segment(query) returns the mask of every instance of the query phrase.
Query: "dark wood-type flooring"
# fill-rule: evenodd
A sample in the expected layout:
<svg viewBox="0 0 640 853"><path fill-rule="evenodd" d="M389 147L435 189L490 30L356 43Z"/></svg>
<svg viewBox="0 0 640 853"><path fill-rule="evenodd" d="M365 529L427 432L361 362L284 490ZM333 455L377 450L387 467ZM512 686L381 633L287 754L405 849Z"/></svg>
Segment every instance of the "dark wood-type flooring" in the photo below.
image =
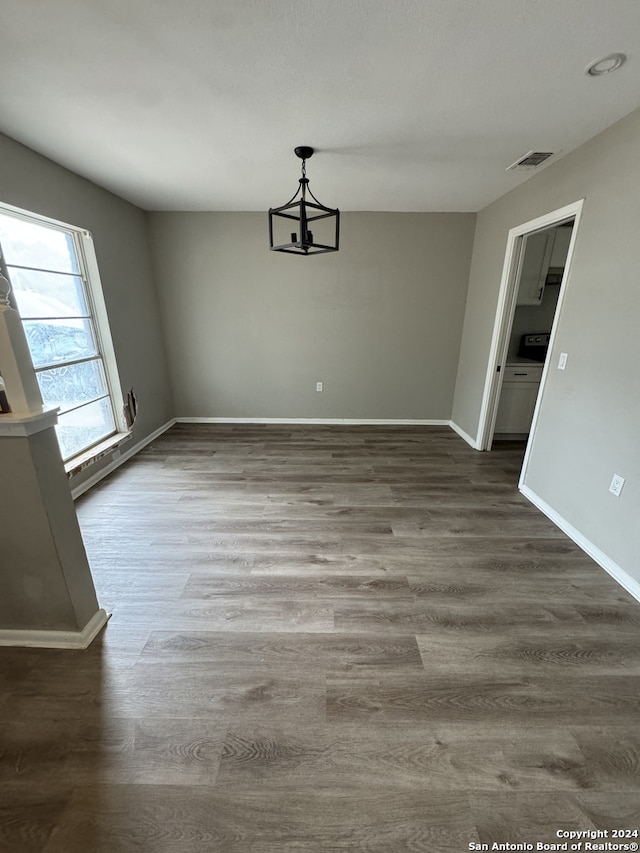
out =
<svg viewBox="0 0 640 853"><path fill-rule="evenodd" d="M277 853L467 851L472 843L557 843L556 830L637 829L640 825L640 605L521 496L516 487L523 447L507 443L491 453L476 453L446 427L176 426L77 502L101 605L114 613L104 633L86 652L0 649L0 851L11 853Z"/></svg>

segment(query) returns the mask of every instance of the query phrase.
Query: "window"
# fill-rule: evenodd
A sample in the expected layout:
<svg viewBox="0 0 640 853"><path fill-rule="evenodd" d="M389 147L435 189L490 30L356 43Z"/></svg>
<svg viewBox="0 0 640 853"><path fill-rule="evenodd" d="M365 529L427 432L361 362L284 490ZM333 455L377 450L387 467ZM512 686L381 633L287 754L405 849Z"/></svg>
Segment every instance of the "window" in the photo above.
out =
<svg viewBox="0 0 640 853"><path fill-rule="evenodd" d="M0 207L0 249L12 287L14 300L20 313L45 406L59 406L57 434L64 462L74 458L122 430L114 403L121 395L91 237L83 230L7 208Z"/></svg>

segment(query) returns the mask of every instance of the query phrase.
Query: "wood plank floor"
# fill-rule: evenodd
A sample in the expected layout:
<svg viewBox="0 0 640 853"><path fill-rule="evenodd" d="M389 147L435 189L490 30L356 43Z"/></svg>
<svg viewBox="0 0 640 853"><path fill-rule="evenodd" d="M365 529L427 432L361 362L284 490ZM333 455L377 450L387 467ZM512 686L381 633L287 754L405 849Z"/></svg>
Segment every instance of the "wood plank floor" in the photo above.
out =
<svg viewBox="0 0 640 853"><path fill-rule="evenodd" d="M523 447L507 443L488 454L476 453L446 427L175 426L79 501L78 511L101 605L114 613L104 633L86 652L0 649L0 851L8 853L278 853L464 851L472 844L558 842L556 831L640 828L640 606L521 496L516 487Z"/></svg>

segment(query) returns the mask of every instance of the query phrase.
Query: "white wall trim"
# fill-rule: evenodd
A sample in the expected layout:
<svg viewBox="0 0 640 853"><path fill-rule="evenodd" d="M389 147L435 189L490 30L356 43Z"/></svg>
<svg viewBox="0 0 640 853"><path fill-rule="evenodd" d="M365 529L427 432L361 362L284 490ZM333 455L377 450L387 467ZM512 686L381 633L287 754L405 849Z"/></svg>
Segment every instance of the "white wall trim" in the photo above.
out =
<svg viewBox="0 0 640 853"><path fill-rule="evenodd" d="M31 630L0 630L0 647L20 647L66 649L86 649L105 626L110 616L104 609L99 609L81 631Z"/></svg>
<svg viewBox="0 0 640 853"><path fill-rule="evenodd" d="M449 425L453 431L457 433L462 439L474 449L479 450L480 448L476 439L473 438L460 427L453 421L449 421Z"/></svg>
<svg viewBox="0 0 640 853"><path fill-rule="evenodd" d="M172 419L155 430L140 441L135 443L108 464L93 475L75 487L72 486L71 493L74 500L91 488L121 465L170 428L176 423L175 419Z"/></svg>
<svg viewBox="0 0 640 853"><path fill-rule="evenodd" d="M197 417L179 417L174 420L178 423L217 423L221 424L228 423L283 424L357 425L415 425L438 426L449 426L451 422L447 419L374 419L340 418L243 418L223 417L219 418Z"/></svg>
<svg viewBox="0 0 640 853"><path fill-rule="evenodd" d="M520 485L519 489L522 494L544 514L598 564L633 597L640 602L640 583L633 578L591 542L580 532L526 485Z"/></svg>

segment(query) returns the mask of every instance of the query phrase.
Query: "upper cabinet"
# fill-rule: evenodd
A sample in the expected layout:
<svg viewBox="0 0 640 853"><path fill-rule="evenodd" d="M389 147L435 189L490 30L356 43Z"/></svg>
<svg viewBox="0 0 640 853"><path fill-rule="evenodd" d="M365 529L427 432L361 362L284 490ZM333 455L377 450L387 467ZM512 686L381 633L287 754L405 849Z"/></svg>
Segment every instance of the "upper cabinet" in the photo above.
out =
<svg viewBox="0 0 640 853"><path fill-rule="evenodd" d="M559 227L555 229L555 237L552 250L550 262L550 267L555 268L564 268L565 266L570 242L572 234L572 227Z"/></svg>
<svg viewBox="0 0 640 853"><path fill-rule="evenodd" d="M545 283L552 256L557 230L534 233L525 236L520 257L519 276L519 286L517 300L517 305L540 305L544 294Z"/></svg>
<svg viewBox="0 0 640 853"><path fill-rule="evenodd" d="M517 301L517 305L540 305L542 301L548 274L550 269L554 270L563 269L565 265L572 232L572 227L559 227L524 236L519 269L519 285Z"/></svg>

